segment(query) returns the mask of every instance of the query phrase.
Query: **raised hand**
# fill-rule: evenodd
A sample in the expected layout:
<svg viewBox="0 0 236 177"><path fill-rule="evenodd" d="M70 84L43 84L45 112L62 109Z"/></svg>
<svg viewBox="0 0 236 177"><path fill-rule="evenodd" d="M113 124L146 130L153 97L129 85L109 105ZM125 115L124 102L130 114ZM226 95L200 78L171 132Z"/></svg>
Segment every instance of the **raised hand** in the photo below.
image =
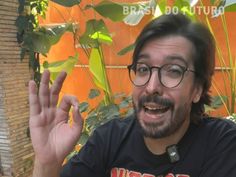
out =
<svg viewBox="0 0 236 177"><path fill-rule="evenodd" d="M82 118L79 112L78 105L78 99L74 96L64 96L61 101L61 103L57 107L60 90L66 77L66 72L61 72L51 87L50 89L49 86L50 75L49 71L45 71L42 76L39 90L39 94L37 94L37 89L36 85L34 81L29 81L29 92L30 114L30 133L34 150L35 152L35 157L38 163L42 166L46 166L51 165L55 166L60 167L64 159L67 155L73 148L80 136L82 129ZM73 125L68 124L69 112L71 105L73 108Z"/></svg>

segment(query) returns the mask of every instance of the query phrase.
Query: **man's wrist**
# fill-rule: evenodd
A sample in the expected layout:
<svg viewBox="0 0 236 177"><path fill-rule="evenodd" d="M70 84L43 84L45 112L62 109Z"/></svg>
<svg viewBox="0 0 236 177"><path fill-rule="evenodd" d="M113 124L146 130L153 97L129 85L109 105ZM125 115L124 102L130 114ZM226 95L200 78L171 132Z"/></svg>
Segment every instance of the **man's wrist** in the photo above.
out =
<svg viewBox="0 0 236 177"><path fill-rule="evenodd" d="M61 165L59 165L55 163L48 165L47 165L40 163L36 158L35 160L33 173L33 177L59 177L60 175Z"/></svg>

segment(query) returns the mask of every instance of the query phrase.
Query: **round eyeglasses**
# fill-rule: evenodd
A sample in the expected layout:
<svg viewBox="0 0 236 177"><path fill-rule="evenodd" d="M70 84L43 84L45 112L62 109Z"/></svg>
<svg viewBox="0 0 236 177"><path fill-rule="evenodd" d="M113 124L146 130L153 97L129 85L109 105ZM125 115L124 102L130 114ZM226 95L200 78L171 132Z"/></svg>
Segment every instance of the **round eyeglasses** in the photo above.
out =
<svg viewBox="0 0 236 177"><path fill-rule="evenodd" d="M149 81L151 77L154 68L158 70L158 77L160 82L164 87L171 88L177 87L181 82L183 79L185 72L187 71L195 73L195 71L183 66L176 64L166 64L160 67L154 66L151 67L144 63L138 63L135 65L130 65L128 66L129 74L130 79L135 86L142 86L146 85Z"/></svg>

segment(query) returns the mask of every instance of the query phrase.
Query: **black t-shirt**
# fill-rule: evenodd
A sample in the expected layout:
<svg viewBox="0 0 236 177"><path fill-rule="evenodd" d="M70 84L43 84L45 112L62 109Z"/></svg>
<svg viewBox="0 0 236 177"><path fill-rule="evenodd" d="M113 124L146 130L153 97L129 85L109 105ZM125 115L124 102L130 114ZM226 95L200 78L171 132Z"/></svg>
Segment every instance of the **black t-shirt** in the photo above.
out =
<svg viewBox="0 0 236 177"><path fill-rule="evenodd" d="M175 177L236 177L236 124L230 121L214 118L204 118L198 125L191 123L187 131L184 136L176 146L180 157L180 161L173 163L170 162L168 154L156 155L152 154L147 148L144 141L137 119L132 116L125 119L115 119L95 130L92 136L81 150L79 154L75 155L63 168L61 173L61 177Z"/></svg>

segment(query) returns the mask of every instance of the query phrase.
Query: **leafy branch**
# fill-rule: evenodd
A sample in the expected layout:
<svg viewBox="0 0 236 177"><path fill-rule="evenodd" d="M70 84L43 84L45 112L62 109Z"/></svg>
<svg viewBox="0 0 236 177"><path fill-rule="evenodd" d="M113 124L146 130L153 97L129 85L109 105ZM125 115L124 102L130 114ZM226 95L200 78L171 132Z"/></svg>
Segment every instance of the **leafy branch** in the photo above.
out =
<svg viewBox="0 0 236 177"><path fill-rule="evenodd" d="M19 1L19 5L18 10L19 15L16 21L17 31L17 40L21 47L21 61L25 56L27 52L29 55L29 67L33 69L34 73L34 80L35 80L37 84L39 84L40 78L40 71L39 56L39 52L35 51L34 52L33 44L34 38L33 40L34 34L33 36L34 32L39 26L38 16L45 17L46 12L48 5L48 0L17 0Z"/></svg>

